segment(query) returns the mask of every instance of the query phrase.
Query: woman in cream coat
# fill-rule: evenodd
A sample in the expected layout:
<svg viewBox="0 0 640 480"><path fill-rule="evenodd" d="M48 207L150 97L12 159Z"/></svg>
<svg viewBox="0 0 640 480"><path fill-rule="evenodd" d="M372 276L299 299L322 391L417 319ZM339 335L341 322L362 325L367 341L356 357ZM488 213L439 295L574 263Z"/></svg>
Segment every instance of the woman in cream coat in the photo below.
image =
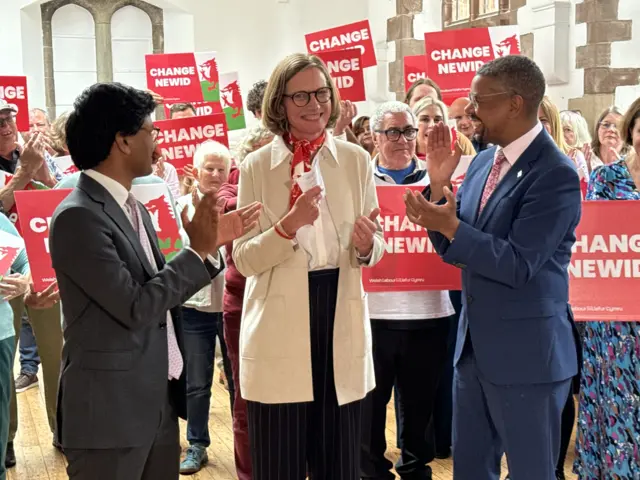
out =
<svg viewBox="0 0 640 480"><path fill-rule="evenodd" d="M367 304L361 281L361 267L373 266L381 259L384 248L371 161L368 153L358 146L334 139L327 129L333 126L340 113L338 93L324 64L316 57L296 53L284 59L271 74L263 104L263 122L276 136L272 143L249 155L240 167L239 208L258 200L264 205L258 227L234 242L233 258L238 270L247 277L240 337L240 373L241 395L247 400L254 480L303 480L308 472L313 480L355 480L359 478L360 402L375 385L371 348L371 335Z"/></svg>

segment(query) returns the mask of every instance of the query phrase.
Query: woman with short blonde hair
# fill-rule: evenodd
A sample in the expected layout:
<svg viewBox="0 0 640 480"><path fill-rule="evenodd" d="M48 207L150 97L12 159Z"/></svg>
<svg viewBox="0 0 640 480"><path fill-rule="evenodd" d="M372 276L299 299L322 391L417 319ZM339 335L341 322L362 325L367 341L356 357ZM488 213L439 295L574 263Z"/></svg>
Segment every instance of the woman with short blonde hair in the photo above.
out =
<svg viewBox="0 0 640 480"><path fill-rule="evenodd" d="M360 402L375 385L371 347L371 334L367 304L362 285L362 268L376 265L384 251L371 158L361 147L334 138L329 131L340 114L339 94L324 63L313 55L293 54L281 61L271 75L262 105L263 122L275 136L271 146L252 153L240 164L238 209L257 201L263 205L259 226L234 242L233 259L239 272L247 277L240 332L240 379L242 396L247 400L254 480L303 480L307 474L314 480L357 480L360 476Z"/></svg>

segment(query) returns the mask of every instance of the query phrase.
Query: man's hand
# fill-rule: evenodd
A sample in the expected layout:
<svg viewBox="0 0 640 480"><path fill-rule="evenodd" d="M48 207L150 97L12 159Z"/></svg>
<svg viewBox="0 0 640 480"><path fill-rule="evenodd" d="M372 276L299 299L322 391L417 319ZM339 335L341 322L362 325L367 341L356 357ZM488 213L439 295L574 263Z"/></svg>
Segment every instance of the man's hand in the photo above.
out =
<svg viewBox="0 0 640 480"><path fill-rule="evenodd" d="M218 240L219 211L216 205L217 201L216 193L212 192L203 195L202 199L198 198L194 203L195 211L193 218L189 220L186 206L181 213L181 217L184 228L190 239L190 247L199 254L204 261L209 254L214 254L217 250L219 245Z"/></svg>
<svg viewBox="0 0 640 480"><path fill-rule="evenodd" d="M357 115L357 108L355 104L350 101L341 101L340 104L341 107L340 111L340 115L337 121L333 132L334 136L342 135Z"/></svg>
<svg viewBox="0 0 640 480"><path fill-rule="evenodd" d="M262 207L262 203L255 202L254 203L228 213L221 216L218 226L218 244L223 245L232 241L242 236L254 228L258 223Z"/></svg>
<svg viewBox="0 0 640 480"><path fill-rule="evenodd" d="M22 171L26 173L32 179L43 165L46 165L44 155L46 144L45 136L40 134L39 132L35 132L24 146L19 162Z"/></svg>
<svg viewBox="0 0 640 480"><path fill-rule="evenodd" d="M366 257L371 253L373 246L373 242L374 236L377 230L376 220L380 213L380 209L376 208L371 212L369 216L361 216L356 220L352 237L353 244L357 252L359 257Z"/></svg>
<svg viewBox="0 0 640 480"><path fill-rule="evenodd" d="M57 281L55 281L41 292L35 292L33 284L30 285L29 292L25 295L24 302L26 306L37 309L47 309L53 307L60 299Z"/></svg>
<svg viewBox="0 0 640 480"><path fill-rule="evenodd" d="M28 275L23 275L18 273L15 273L5 276L0 279L0 294L5 302L25 294L29 291L29 285L30 279Z"/></svg>
<svg viewBox="0 0 640 480"><path fill-rule="evenodd" d="M408 189L404 195L407 216L411 222L428 230L440 233L451 241L454 237L460 222L457 217L455 196L448 187L444 187L443 192L448 202L443 205L437 205L426 200L420 192L414 192Z"/></svg>
<svg viewBox="0 0 640 480"><path fill-rule="evenodd" d="M437 202L443 197L443 187L451 185L451 179L455 170L459 164L462 153L459 143L457 141L454 152L451 149L451 131L449 127L441 122L434 126L427 137L426 156L427 169L431 186L431 200Z"/></svg>
<svg viewBox="0 0 640 480"><path fill-rule="evenodd" d="M164 160L162 156L159 156L154 166L153 170L154 175L158 177L163 179L164 177L165 171Z"/></svg>

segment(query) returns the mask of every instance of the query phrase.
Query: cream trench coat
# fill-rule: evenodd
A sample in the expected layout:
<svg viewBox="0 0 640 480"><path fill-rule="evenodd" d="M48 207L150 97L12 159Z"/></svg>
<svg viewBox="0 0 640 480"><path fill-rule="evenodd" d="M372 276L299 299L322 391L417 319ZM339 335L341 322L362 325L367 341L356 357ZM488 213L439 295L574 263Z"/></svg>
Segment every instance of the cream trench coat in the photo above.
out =
<svg viewBox="0 0 640 480"><path fill-rule="evenodd" d="M277 234L273 226L287 213L291 184L289 168L292 154L279 135L272 143L249 155L240 167L238 209L257 200L264 205L258 227L234 242L233 257L237 270L247 278L240 335L240 387L243 399L269 404L313 401L309 306L308 259L305 251ZM371 349L371 331L366 295L362 287L361 263L351 242L355 220L360 216L368 215L378 206L371 159L368 153L358 146L335 139L327 132L325 143L318 152L329 210L337 231L341 248L339 263L339 278L333 343L334 377L338 401L342 405L361 399L376 386ZM372 267L382 258L384 249L382 228L379 223L371 256L366 266Z"/></svg>

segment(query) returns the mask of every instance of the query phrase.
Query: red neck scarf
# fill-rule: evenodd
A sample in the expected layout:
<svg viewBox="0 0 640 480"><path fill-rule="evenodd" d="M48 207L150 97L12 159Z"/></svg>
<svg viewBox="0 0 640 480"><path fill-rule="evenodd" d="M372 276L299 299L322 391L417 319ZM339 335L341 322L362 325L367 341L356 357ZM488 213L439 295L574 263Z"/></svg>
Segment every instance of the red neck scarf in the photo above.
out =
<svg viewBox="0 0 640 480"><path fill-rule="evenodd" d="M300 188L296 180L299 176L311 170L312 160L313 155L318 151L323 144L325 139L325 131L321 136L312 141L296 139L292 134L286 132L283 136L285 143L291 147L293 151L293 158L290 169L290 175L292 182L292 186L290 196L290 210L298 198L302 193Z"/></svg>

